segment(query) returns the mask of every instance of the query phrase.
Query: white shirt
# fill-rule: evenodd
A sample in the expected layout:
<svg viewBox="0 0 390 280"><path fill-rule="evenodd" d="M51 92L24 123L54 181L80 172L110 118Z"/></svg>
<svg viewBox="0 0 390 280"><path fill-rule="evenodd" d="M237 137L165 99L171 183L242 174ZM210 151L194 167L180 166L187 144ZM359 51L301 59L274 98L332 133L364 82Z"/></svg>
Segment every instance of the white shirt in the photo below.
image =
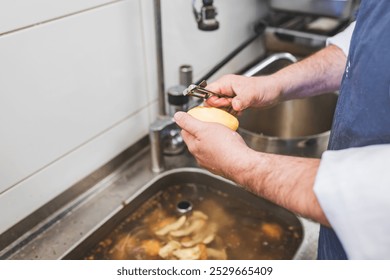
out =
<svg viewBox="0 0 390 280"><path fill-rule="evenodd" d="M327 151L323 154L314 187L314 191L328 220L337 234L347 254L349 259L390 259L390 144L384 144L334 151ZM353 24L343 32L329 39L327 44L334 44L340 47L347 56L350 40L355 24Z"/></svg>
<svg viewBox="0 0 390 280"><path fill-rule="evenodd" d="M335 45L342 49L346 56L348 56L351 38L356 24L355 20L343 31L339 33L334 36L327 39L327 45L331 45L329 44Z"/></svg>

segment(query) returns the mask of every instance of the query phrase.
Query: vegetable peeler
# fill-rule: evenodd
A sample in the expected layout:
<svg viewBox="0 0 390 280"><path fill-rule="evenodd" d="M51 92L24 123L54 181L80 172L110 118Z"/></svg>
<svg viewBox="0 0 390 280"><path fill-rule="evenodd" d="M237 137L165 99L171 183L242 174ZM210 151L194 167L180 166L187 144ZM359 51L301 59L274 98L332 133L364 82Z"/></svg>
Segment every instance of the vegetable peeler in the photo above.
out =
<svg viewBox="0 0 390 280"><path fill-rule="evenodd" d="M191 96L203 99L205 100L212 96L216 96L220 98L233 98L234 96L227 95L218 93L215 93L204 88L208 85L207 84L206 80L204 80L198 85L192 84L187 88L183 91L183 95L188 96L186 95ZM230 106L226 108L225 107L225 111L235 116L237 115L237 111L233 110L234 109Z"/></svg>
<svg viewBox="0 0 390 280"><path fill-rule="evenodd" d="M195 97L205 99L205 100L212 96L216 96L222 98L232 98L233 96L224 95L224 94L215 93L204 88L207 86L207 82L204 80L198 85L191 84L188 88L187 88L183 91L183 95L186 95Z"/></svg>

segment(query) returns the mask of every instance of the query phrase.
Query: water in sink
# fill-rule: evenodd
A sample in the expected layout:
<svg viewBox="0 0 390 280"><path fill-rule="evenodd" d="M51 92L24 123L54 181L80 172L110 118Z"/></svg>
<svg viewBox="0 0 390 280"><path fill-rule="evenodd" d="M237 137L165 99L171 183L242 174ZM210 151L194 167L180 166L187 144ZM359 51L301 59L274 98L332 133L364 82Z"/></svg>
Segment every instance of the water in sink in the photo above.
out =
<svg viewBox="0 0 390 280"><path fill-rule="evenodd" d="M213 178L205 183L201 180L188 180L160 187L134 210L129 214L84 254L81 258L86 259L292 259L302 241L302 229L300 223L293 214L281 208L276 208L268 202L260 199L242 189L222 181ZM203 178L205 174L198 174L198 178Z"/></svg>

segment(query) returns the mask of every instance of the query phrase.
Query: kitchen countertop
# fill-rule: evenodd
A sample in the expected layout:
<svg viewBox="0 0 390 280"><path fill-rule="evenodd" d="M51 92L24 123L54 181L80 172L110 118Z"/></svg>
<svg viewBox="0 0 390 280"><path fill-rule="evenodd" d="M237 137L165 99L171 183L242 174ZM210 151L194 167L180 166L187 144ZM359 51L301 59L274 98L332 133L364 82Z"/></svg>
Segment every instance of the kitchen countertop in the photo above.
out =
<svg viewBox="0 0 390 280"><path fill-rule="evenodd" d="M148 145L132 156L117 169L84 193L80 195L63 207L55 212L31 231L26 234L26 238L17 241L10 245L3 256L7 259L22 259L26 260L39 259L61 259L98 228L118 212L141 188L160 175L151 171L150 149ZM315 259L316 255L319 225L302 217L298 217L303 225L304 231L303 241L294 259ZM187 151L178 156L165 156L167 170L185 167L199 168L192 157Z"/></svg>

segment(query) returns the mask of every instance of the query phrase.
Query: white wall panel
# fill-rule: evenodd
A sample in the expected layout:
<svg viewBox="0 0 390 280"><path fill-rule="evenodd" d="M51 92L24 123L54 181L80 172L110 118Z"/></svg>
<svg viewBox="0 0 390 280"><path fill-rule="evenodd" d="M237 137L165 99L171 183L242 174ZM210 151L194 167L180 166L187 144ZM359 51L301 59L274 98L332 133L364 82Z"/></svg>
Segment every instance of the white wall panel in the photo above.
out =
<svg viewBox="0 0 390 280"><path fill-rule="evenodd" d="M117 2L113 0L37 0L0 0L0 34L32 25L45 21L64 16L87 9L108 3Z"/></svg>
<svg viewBox="0 0 390 280"><path fill-rule="evenodd" d="M139 1L133 0L110 5L32 28L0 37L0 192L4 191L54 162L125 119L148 103L146 92L146 71L144 65L144 59Z"/></svg>
<svg viewBox="0 0 390 280"><path fill-rule="evenodd" d="M108 161L144 136L148 131L149 117L148 115L149 107L145 107L116 125L112 128L98 136L44 169L0 195L0 213L2 213L0 221L0 234L53 198L57 196L68 188L76 183Z"/></svg>

